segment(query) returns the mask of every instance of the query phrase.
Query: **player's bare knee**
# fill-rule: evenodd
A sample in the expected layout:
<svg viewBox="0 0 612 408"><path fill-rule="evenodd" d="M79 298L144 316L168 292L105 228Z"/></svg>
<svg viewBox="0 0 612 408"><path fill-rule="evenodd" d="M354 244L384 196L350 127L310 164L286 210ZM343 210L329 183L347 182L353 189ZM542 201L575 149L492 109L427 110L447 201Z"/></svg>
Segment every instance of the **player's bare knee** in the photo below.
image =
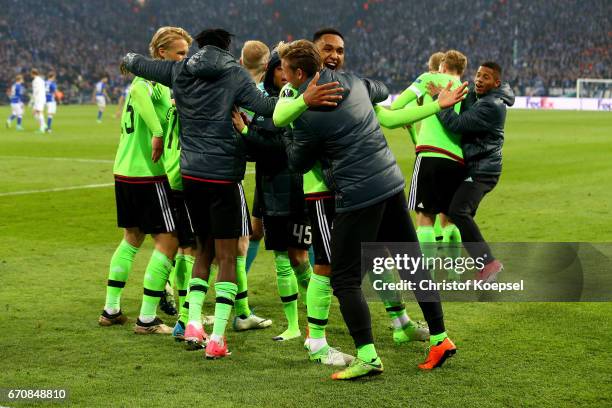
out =
<svg viewBox="0 0 612 408"><path fill-rule="evenodd" d="M435 222L436 215L434 214L427 213L423 212L417 212L416 215L416 224L419 226L433 226Z"/></svg>
<svg viewBox="0 0 612 408"><path fill-rule="evenodd" d="M146 236L143 232L141 232L139 228L124 228L124 237L125 241L129 243L132 247L140 248Z"/></svg>
<svg viewBox="0 0 612 408"><path fill-rule="evenodd" d="M249 240L249 236L243 236L238 239L238 249L237 247L238 256L246 256L247 250L248 252Z"/></svg>
<svg viewBox="0 0 612 408"><path fill-rule="evenodd" d="M320 276L331 277L331 266L329 265L315 265L313 269L313 273Z"/></svg>
<svg viewBox="0 0 612 408"><path fill-rule="evenodd" d="M153 236L155 243L155 249L167 256L169 259L173 259L177 252L178 248L178 240L175 233L160 233Z"/></svg>
<svg viewBox="0 0 612 408"><path fill-rule="evenodd" d="M293 248L289 248L288 251L288 255L292 267L296 267L297 266L305 263L310 261L309 260L308 251L301 249Z"/></svg>

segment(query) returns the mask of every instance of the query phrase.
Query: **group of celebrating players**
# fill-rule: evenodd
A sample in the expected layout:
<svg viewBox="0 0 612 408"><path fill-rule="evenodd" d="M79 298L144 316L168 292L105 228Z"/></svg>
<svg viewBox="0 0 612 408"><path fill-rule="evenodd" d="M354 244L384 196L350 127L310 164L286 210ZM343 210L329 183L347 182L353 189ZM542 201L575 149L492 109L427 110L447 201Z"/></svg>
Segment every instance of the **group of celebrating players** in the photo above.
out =
<svg viewBox="0 0 612 408"><path fill-rule="evenodd" d="M142 304L133 332L140 334L171 334L190 350L205 349L205 358L216 359L230 354L224 332L234 308L234 330L270 328L272 321L254 314L249 307L247 273L262 236L267 250L273 250L278 290L288 328L272 338L277 342L301 338L298 315L298 298L306 305L308 326L304 345L310 360L342 368L331 377L341 381L383 373L383 365L374 345L368 305L362 292L361 242L436 242L434 219L441 214L443 241L459 243L463 234L473 239L478 228L472 220L481 198L494 187L500 172L505 106L513 96L501 83L501 68L493 62L480 65L473 89L459 81L468 61L459 51L433 54L429 72L420 77L387 110L377 105L389 97L385 84L343 71L345 45L343 35L334 29L321 29L312 39L279 44L272 52L260 41L246 41L239 62L229 53L231 34L221 29L206 29L195 37L200 51L188 57L192 37L180 27L162 27L154 34L149 47L152 59L135 54L126 55L120 68L135 75L125 99L121 120L121 136L114 166L118 226L124 229L124 237L111 259L104 310L98 320L101 327L127 323L119 302L135 257L148 233L156 244L145 272ZM430 341L429 355L419 368L427 371L440 366L457 351L445 330L442 308L438 293L415 294L428 326L423 328L409 318L400 297L382 299L392 324L394 342ZM405 181L380 127L409 127L418 152L408 202L404 193ZM357 348L355 357L327 345L326 334L332 292L338 299L341 313ZM169 282L178 289L179 317L174 328L165 325L155 312ZM503 269L481 237L473 255L485 256L487 263L475 278L490 281ZM247 161L255 161L255 196L250 217L242 183ZM216 295L213 329L210 336L203 330L202 305L211 285ZM417 212L418 232L413 228L408 206ZM418 136L411 125L422 120ZM465 155L479 146L480 151L469 159ZM501 141L491 137L501 126ZM308 256L311 245L314 251L314 266ZM461 140L467 135L474 147ZM414 257L421 255L417 244Z"/></svg>

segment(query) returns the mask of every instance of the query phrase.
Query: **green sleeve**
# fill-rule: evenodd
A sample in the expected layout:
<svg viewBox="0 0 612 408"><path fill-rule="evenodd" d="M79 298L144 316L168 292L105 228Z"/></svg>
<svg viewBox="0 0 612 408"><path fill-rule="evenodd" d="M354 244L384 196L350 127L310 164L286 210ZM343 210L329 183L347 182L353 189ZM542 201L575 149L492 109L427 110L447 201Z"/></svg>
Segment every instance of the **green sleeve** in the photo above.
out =
<svg viewBox="0 0 612 408"><path fill-rule="evenodd" d="M304 101L303 94L296 98L280 98L275 108L273 115L273 122L276 127L286 127L308 109L308 107Z"/></svg>
<svg viewBox="0 0 612 408"><path fill-rule="evenodd" d="M393 110L404 108L407 104L416 99L419 98L427 93L427 83L431 81L431 74L427 73L423 73L405 90L400 95L393 103L390 108Z"/></svg>
<svg viewBox="0 0 612 408"><path fill-rule="evenodd" d="M395 110L403 108L408 104L414 100L417 99L417 95L409 88L408 88L402 92L398 97L391 105L391 110Z"/></svg>
<svg viewBox="0 0 612 408"><path fill-rule="evenodd" d="M408 128L409 134L412 141L415 146L417 146L417 134L415 126L413 125Z"/></svg>
<svg viewBox="0 0 612 408"><path fill-rule="evenodd" d="M151 97L152 90L150 90L144 82L138 82L132 86L130 90L131 102L135 109L146 124L154 137L163 137L163 130L155 110Z"/></svg>
<svg viewBox="0 0 612 408"><path fill-rule="evenodd" d="M392 129L417 122L440 111L441 109L437 101L436 101L420 106L404 108L394 111L388 110L377 105L374 108L379 121L382 126Z"/></svg>

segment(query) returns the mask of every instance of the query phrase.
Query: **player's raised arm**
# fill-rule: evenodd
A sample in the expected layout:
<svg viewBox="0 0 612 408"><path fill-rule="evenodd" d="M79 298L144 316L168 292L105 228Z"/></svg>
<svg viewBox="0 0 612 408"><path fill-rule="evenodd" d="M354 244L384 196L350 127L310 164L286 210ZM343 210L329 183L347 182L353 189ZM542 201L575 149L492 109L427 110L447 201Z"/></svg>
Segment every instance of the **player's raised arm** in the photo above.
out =
<svg viewBox="0 0 612 408"><path fill-rule="evenodd" d="M406 107L395 111L386 109L379 106L375 106L375 111L382 126L390 128L395 128L417 122L440 111L440 110L451 107L462 100L466 94L467 82L453 91L450 90L451 85L450 81L446 88L441 92L436 101L421 106L411 107Z"/></svg>
<svg viewBox="0 0 612 408"><path fill-rule="evenodd" d="M375 112L380 124L384 127L392 129L412 124L439 112L441 109L437 102L432 102L422 106L413 106L395 110L389 110L378 105L374 107Z"/></svg>
<svg viewBox="0 0 612 408"><path fill-rule="evenodd" d="M427 93L427 73L421 75L406 89L405 89L391 105L391 110L403 109L406 105Z"/></svg>
<svg viewBox="0 0 612 408"><path fill-rule="evenodd" d="M172 87L172 72L174 65L178 62L172 61L154 60L135 53L128 53L123 59L120 68L123 73L129 72L135 75L151 81L157 82L168 87Z"/></svg>

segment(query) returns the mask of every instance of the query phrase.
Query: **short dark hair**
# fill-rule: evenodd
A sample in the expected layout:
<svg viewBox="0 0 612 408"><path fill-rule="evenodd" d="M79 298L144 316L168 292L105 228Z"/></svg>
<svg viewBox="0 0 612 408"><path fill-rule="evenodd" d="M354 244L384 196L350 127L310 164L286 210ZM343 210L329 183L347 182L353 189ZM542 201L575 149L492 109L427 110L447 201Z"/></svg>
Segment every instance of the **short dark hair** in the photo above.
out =
<svg viewBox="0 0 612 408"><path fill-rule="evenodd" d="M311 42L307 40L297 40L290 43L279 45L278 52L281 59L285 59L292 70L302 69L307 76L310 77L320 70L322 65L321 57L315 45Z"/></svg>
<svg viewBox="0 0 612 408"><path fill-rule="evenodd" d="M217 29L206 29L202 31L194 37L197 43L199 48L201 48L207 45L212 45L225 50L229 50L229 49L233 35L227 31L218 27Z"/></svg>
<svg viewBox="0 0 612 408"><path fill-rule="evenodd" d="M327 28L323 28L314 33L312 42L315 42L319 40L322 36L327 34L336 35L343 39L344 41L344 38L342 34L337 30L333 28L329 27Z"/></svg>
<svg viewBox="0 0 612 408"><path fill-rule="evenodd" d="M497 79L501 80L502 76L502 69L500 65L495 62L491 61L487 61L485 62L480 64L480 66L489 68L489 69L493 70L498 77Z"/></svg>

